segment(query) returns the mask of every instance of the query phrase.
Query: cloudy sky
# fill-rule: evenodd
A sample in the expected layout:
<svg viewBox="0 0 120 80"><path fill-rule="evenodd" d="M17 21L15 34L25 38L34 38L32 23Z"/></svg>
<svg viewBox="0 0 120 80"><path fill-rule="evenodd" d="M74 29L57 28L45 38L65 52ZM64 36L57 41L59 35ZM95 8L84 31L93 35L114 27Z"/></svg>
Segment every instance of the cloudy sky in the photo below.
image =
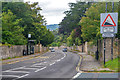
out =
<svg viewBox="0 0 120 80"><path fill-rule="evenodd" d="M39 6L43 9L42 10L41 14L44 15L45 19L46 17L47 23L48 24L59 24L61 22L65 15L63 13L64 11L69 10L69 8L68 3L73 2L74 2L75 4L76 0L24 0L24 2L28 1L33 2L39 2Z"/></svg>

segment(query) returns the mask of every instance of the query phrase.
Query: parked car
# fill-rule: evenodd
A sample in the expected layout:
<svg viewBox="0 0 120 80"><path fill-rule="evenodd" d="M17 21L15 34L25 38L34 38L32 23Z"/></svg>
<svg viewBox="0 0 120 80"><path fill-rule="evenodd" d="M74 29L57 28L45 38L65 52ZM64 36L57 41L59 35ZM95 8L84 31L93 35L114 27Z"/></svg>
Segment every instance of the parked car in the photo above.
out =
<svg viewBox="0 0 120 80"><path fill-rule="evenodd" d="M51 47L50 46L49 50L55 49Z"/></svg>
<svg viewBox="0 0 120 80"><path fill-rule="evenodd" d="M53 48L52 47L51 52L55 52L55 49Z"/></svg>
<svg viewBox="0 0 120 80"><path fill-rule="evenodd" d="M67 52L67 48L63 48L63 52Z"/></svg>

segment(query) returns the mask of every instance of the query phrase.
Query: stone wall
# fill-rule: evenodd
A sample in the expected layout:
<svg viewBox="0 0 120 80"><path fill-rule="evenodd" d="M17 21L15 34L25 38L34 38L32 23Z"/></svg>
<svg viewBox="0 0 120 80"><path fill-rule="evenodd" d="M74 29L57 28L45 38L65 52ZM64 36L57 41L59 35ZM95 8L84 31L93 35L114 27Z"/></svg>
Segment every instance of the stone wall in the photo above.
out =
<svg viewBox="0 0 120 80"><path fill-rule="evenodd" d="M82 52L82 50L83 48L83 52L87 53L88 54L93 55L95 57L96 52L97 50L97 46L95 45L91 45L90 43L86 42L82 45L73 47L74 46L68 47L66 47L70 50L77 50L81 52ZM119 55L120 57L120 41L118 39L114 39L113 44L113 58L119 57L117 56ZM105 43L106 43L105 54L106 61L107 61L111 59L111 38L106 38L106 42ZM98 43L99 59L99 61L103 61L104 59L103 60L104 57L104 40L99 40Z"/></svg>
<svg viewBox="0 0 120 80"><path fill-rule="evenodd" d="M0 49L2 49L1 53L2 59L7 59L5 58L12 57L10 58L18 56L23 56L23 50L26 50L27 48L27 46L25 45L17 45L9 47L7 46L0 46ZM35 45L34 48L35 53L40 53L44 52L48 50L48 47L45 47L40 44L41 45Z"/></svg>
<svg viewBox="0 0 120 80"><path fill-rule="evenodd" d="M4 46L0 46L1 49L2 47L1 55L3 60L4 59L9 57L22 56L23 56L23 50L27 48L26 47L25 45L18 45L16 46L10 46L12 47Z"/></svg>
<svg viewBox="0 0 120 80"><path fill-rule="evenodd" d="M111 38L107 38L105 41L106 46L105 47L105 55L106 61L110 60L111 58L111 41L112 39ZM118 39L114 39L113 44L113 58L119 57L118 56L118 47L119 43L118 45ZM100 61L103 61L104 59L103 60L104 56L104 40L102 40L101 44L98 45L101 46L101 49L99 50L100 54Z"/></svg>
<svg viewBox="0 0 120 80"><path fill-rule="evenodd" d="M35 52L35 53L39 53L43 51L42 49L42 45L40 44L38 44L34 46Z"/></svg>
<svg viewBox="0 0 120 80"><path fill-rule="evenodd" d="M106 40L105 45L106 43L105 51L105 55L106 61L110 60L111 58L111 38L106 38L105 42ZM105 60L104 59L104 40L99 40L98 43L99 59L101 61ZM113 44L113 58L119 57L118 56L118 52L119 48L118 50L119 43L118 45L118 39L114 39ZM97 46L93 45L87 44L87 49L86 53L93 55L95 55L95 53L97 50Z"/></svg>

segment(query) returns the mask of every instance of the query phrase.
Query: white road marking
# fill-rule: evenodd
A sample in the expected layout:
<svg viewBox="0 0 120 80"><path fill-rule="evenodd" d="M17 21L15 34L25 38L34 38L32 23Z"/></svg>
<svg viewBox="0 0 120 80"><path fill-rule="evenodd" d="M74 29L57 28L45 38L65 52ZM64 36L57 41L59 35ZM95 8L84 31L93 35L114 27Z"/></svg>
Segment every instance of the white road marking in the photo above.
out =
<svg viewBox="0 0 120 80"><path fill-rule="evenodd" d="M25 66L17 68L7 70L5 71L10 71L20 69L25 68ZM4 72L4 71L3 70L3 72Z"/></svg>
<svg viewBox="0 0 120 80"><path fill-rule="evenodd" d="M2 72L6 72L17 73L29 73L31 72L23 71L4 71Z"/></svg>
<svg viewBox="0 0 120 80"><path fill-rule="evenodd" d="M55 62L51 64L50 65L50 66L55 64Z"/></svg>
<svg viewBox="0 0 120 80"><path fill-rule="evenodd" d="M41 65L45 63L46 63L48 62L44 62L35 64L33 65Z"/></svg>
<svg viewBox="0 0 120 80"><path fill-rule="evenodd" d="M77 73L73 78L74 79L78 77L80 74L81 76L81 73Z"/></svg>
<svg viewBox="0 0 120 80"><path fill-rule="evenodd" d="M43 66L32 65L31 67L35 67L39 68Z"/></svg>
<svg viewBox="0 0 120 80"><path fill-rule="evenodd" d="M47 67L44 67L35 71L36 72L40 71L46 68Z"/></svg>
<svg viewBox="0 0 120 80"><path fill-rule="evenodd" d="M58 62L62 60L60 60L60 59L56 61Z"/></svg>
<svg viewBox="0 0 120 80"><path fill-rule="evenodd" d="M0 75L2 77L17 77L17 78L21 76L11 75Z"/></svg>
<svg viewBox="0 0 120 80"><path fill-rule="evenodd" d="M18 70L18 69L35 69L36 71L35 72L41 71L41 70L45 69L46 67L40 66L43 65L43 64L48 63L48 62L42 62L42 63L33 64L31 67L38 67L38 68L26 68L25 66L8 70L2 72L13 72L13 73L27 73L24 75L23 76L16 76L16 75L1 75L6 77L17 77L17 78L22 78L29 75L29 74L27 74L31 72L27 72L27 71L13 71L13 70ZM55 60L56 61L50 64L49 62L50 66L53 65L57 62L61 61L63 59L66 57L66 54L64 54L64 56L61 59ZM74 78L78 76L81 74L79 73L76 76L74 76ZM43 67L43 68L40 68L40 67ZM40 69L38 69L39 67Z"/></svg>
<svg viewBox="0 0 120 80"><path fill-rule="evenodd" d="M25 69L30 69L35 70L39 68L22 68Z"/></svg>
<svg viewBox="0 0 120 80"><path fill-rule="evenodd" d="M24 75L17 78L22 78L28 76L30 74L26 74Z"/></svg>

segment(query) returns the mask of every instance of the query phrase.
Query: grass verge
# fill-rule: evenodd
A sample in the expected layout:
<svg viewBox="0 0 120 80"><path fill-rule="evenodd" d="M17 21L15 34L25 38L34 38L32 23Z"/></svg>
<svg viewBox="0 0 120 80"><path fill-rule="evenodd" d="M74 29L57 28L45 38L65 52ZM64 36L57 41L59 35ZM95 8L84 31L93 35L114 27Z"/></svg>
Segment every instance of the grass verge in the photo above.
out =
<svg viewBox="0 0 120 80"><path fill-rule="evenodd" d="M114 70L118 72L119 71L120 73L120 66L119 68L120 64L119 62L120 58L119 56L119 58L115 58L117 59L107 61L104 67L107 68L112 69L110 70Z"/></svg>

